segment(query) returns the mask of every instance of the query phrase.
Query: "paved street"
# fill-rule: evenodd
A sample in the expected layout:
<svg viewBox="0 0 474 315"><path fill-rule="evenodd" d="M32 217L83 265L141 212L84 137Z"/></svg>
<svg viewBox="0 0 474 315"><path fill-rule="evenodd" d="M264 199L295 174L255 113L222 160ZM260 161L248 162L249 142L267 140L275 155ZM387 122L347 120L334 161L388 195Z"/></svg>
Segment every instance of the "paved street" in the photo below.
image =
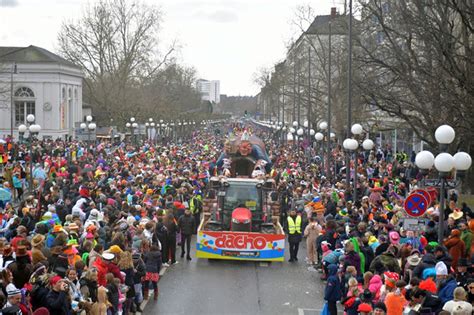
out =
<svg viewBox="0 0 474 315"><path fill-rule="evenodd" d="M191 262L181 259L177 265L168 268L159 283L160 291L159 302L150 300L145 309L145 314L291 314L301 314L308 315L318 314L323 304L323 293L324 287L320 278L321 274L313 271L308 271L304 259L306 255L305 245L302 241L299 254L299 262L295 264L289 263L262 263L198 259L194 258ZM176 253L180 255L180 248Z"/></svg>

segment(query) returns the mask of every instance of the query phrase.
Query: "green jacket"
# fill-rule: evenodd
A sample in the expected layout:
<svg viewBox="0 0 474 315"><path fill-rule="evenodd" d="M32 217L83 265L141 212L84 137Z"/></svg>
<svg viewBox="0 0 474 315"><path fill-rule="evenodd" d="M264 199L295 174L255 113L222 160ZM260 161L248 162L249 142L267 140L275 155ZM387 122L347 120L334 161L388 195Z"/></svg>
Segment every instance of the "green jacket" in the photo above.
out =
<svg viewBox="0 0 474 315"><path fill-rule="evenodd" d="M472 244L473 233L467 228L466 230L462 231L461 236L461 240L464 242L465 246L465 253L467 257L470 257L471 244Z"/></svg>

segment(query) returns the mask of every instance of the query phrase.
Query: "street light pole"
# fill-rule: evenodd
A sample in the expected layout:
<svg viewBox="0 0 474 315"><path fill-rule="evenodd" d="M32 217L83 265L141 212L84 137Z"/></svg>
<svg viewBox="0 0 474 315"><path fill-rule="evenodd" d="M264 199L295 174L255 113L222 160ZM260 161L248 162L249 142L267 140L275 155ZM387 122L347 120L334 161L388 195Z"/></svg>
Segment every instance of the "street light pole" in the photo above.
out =
<svg viewBox="0 0 474 315"><path fill-rule="evenodd" d="M446 188L454 188L459 185L459 181L451 182L447 182L447 176L455 169L460 179L470 167L472 163L470 155L464 152L458 152L453 156L446 152L450 143L455 139L455 132L453 128L448 125L443 125L438 127L435 133L436 140L440 145L441 152L436 157L429 151L422 151L417 154L415 160L416 166L420 169L422 174L426 175L433 165L438 172L438 182L432 186L440 187L440 204L439 211L438 234L438 241L441 245L444 238L444 222L445 200Z"/></svg>
<svg viewBox="0 0 474 315"><path fill-rule="evenodd" d="M332 47L332 24L330 20L328 24L329 30L329 43L328 66L328 103L327 116L327 120L328 136L331 132L331 96L332 90L331 81L331 77ZM329 178L333 177L330 171L331 159L331 139L329 135L327 143L327 167L326 176ZM334 171L336 172L336 168ZM324 154L323 159L324 161ZM332 19L332 14L331 17Z"/></svg>
<svg viewBox="0 0 474 315"><path fill-rule="evenodd" d="M352 0L349 0L349 27L348 50L348 97L347 128L347 135L348 139L351 135L352 115ZM349 168L350 160L348 155L346 158L347 167L346 165L346 177L347 185L349 185L350 179L350 166Z"/></svg>

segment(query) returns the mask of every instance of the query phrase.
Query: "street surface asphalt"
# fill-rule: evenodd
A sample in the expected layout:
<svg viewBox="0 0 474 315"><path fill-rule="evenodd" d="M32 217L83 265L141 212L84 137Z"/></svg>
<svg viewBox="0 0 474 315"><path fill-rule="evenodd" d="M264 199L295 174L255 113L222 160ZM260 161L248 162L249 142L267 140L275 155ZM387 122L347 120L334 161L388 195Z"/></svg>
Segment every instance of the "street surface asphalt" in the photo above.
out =
<svg viewBox="0 0 474 315"><path fill-rule="evenodd" d="M299 261L295 263L288 263L289 253L287 248L285 262L262 263L258 262L217 260L199 259L195 258L195 237L193 237L192 250L192 261L188 261L184 258L178 258L179 264L167 267L159 283L159 297L156 303L151 296L144 310L144 314L176 315L183 314L201 314L206 315L229 314L233 315L242 314L273 314L318 315L324 304L324 284L320 279L321 273L308 270L308 266L305 262L306 252L305 239L301 243L298 257ZM177 248L177 257L180 257L181 249Z"/></svg>

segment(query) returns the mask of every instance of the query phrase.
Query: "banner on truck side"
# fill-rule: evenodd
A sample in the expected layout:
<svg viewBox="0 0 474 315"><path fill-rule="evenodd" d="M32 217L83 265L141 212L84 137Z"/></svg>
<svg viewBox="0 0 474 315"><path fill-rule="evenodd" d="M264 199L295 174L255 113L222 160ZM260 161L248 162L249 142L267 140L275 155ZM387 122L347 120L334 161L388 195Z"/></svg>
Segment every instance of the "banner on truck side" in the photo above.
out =
<svg viewBox="0 0 474 315"><path fill-rule="evenodd" d="M241 260L270 261L284 261L285 234L272 234L236 232L203 231L199 231L196 245L198 258Z"/></svg>

